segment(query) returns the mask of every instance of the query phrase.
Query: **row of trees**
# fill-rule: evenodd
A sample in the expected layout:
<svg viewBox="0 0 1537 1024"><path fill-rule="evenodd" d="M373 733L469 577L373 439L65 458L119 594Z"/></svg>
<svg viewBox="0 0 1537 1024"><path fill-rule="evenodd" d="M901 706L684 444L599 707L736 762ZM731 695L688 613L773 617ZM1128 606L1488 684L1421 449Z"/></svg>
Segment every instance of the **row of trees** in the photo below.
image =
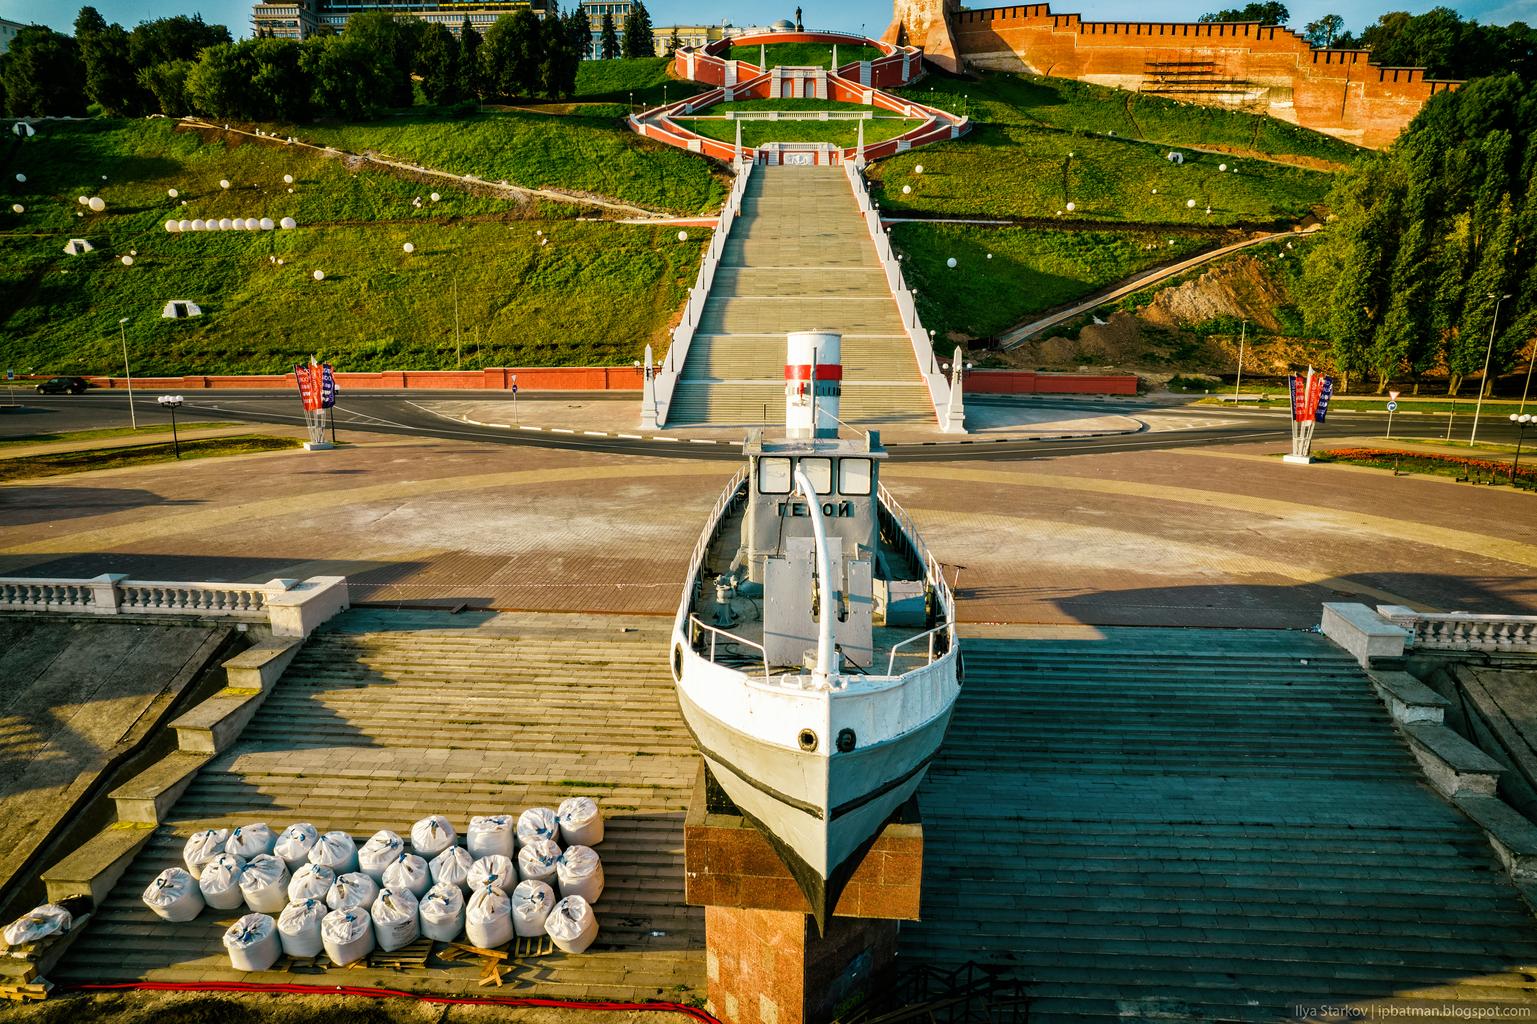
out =
<svg viewBox="0 0 1537 1024"><path fill-rule="evenodd" d="M652 25L648 11L643 3L635 2L627 19L621 43L611 12L605 11L601 22L598 58L608 60L622 57L629 59L655 56ZM675 29L668 49L669 55L677 48L677 34Z"/></svg>
<svg viewBox="0 0 1537 1024"><path fill-rule="evenodd" d="M1449 394L1456 395L1468 377L1481 372L1493 332L1492 378L1529 358L1537 328L1537 82L1511 74L1472 80L1460 89L1435 95L1390 150L1361 159L1341 176L1329 199L1334 222L1305 256L1297 298L1310 332L1330 341L1336 370L1343 378L1374 376L1380 392L1392 378L1407 375L1417 383L1426 372L1444 367L1449 375Z"/></svg>
<svg viewBox="0 0 1537 1024"><path fill-rule="evenodd" d="M342 35L327 33L302 41L260 38L234 42L224 25L207 25L198 16L157 19L130 30L106 22L94 7L81 8L72 37L39 25L22 29L0 61L0 103L10 115L81 116L92 105L113 116L196 113L224 119L304 121L317 117L361 118L413 103L415 77L429 103L443 105L494 97L568 97L574 93L579 65L591 41L588 19L578 8L564 15L553 2L542 18L527 9L498 19L482 37L465 18L457 38L447 27L385 12L361 13L350 18ZM624 55L652 56L651 19L639 3L625 25ZM606 20L603 47L608 57L613 24Z"/></svg>
<svg viewBox="0 0 1537 1024"><path fill-rule="evenodd" d="M1528 80L1537 78L1537 29L1519 21L1506 26L1482 25L1446 7L1438 7L1418 16L1402 11L1385 13L1357 36L1345 30L1343 17L1330 13L1306 24L1302 34L1315 47L1362 48L1371 50L1373 62L1386 67L1425 67L1432 77L1466 79L1513 72ZM1200 16L1201 22L1259 22L1271 25L1286 25L1290 19L1289 8L1278 0L1263 0L1238 8L1225 9Z"/></svg>

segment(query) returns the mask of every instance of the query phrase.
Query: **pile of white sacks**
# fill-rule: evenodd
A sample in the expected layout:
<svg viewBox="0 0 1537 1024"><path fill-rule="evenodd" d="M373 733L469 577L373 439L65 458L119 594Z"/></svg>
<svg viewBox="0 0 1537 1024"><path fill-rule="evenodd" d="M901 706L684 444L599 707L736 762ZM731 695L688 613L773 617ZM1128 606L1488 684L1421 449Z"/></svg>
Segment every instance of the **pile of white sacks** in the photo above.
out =
<svg viewBox="0 0 1537 1024"><path fill-rule="evenodd" d="M191 921L206 907L226 911L245 906L250 911L227 930L223 941L235 970L269 970L281 954L306 958L323 952L339 966L360 960L376 948L392 952L422 937L492 949L519 937L547 936L568 954L585 952L599 930L592 906L602 895L605 874L594 847L603 837L603 816L593 799L574 796L555 808L531 808L515 819L508 815L473 816L462 838L444 816L432 815L414 823L407 839L389 830L379 831L360 848L346 832L319 833L310 823L296 823L276 835L263 823L197 832L185 843L183 867L168 868L146 889L142 900L155 913L169 922Z"/></svg>

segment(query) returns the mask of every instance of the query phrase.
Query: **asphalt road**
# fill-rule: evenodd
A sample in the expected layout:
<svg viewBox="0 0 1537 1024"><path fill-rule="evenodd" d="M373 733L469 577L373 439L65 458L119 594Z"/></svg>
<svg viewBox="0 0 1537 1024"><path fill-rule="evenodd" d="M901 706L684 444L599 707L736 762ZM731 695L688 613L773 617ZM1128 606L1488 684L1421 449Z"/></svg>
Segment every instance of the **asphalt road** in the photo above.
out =
<svg viewBox="0 0 1537 1024"><path fill-rule="evenodd" d="M1116 436L1035 441L981 439L888 444L889 451L905 460L940 461L1048 458L1115 451L1172 449L1249 441L1286 442L1290 432L1284 412L1199 406L1173 406L1155 402L1028 399L1029 408L1083 412L1090 407L1123 415L1156 414L1161 429ZM464 399L465 391L351 392L337 406L335 419L339 437L352 430L548 448L708 460L737 458L735 445L682 443L520 431L474 426L432 414L414 403L434 399ZM80 396L17 395L15 407L0 396L0 438L128 425L128 397L122 393L97 393ZM284 391L228 391L182 393L187 401L179 414L182 422L234 421L303 424L296 396ZM1327 444L1331 437L1377 436L1386 424L1382 414L1336 412L1315 433L1315 445ZM1444 438L1447 424L1445 415L1400 415L1393 422L1394 437ZM1516 431L1502 415L1483 416L1478 430L1481 440L1514 442ZM165 423L170 419L155 403L156 392L140 392L134 397L139 423ZM519 399L529 418L536 419L539 401L616 400L610 396L564 393ZM1472 422L1471 409L1457 413L1452 436L1465 439Z"/></svg>

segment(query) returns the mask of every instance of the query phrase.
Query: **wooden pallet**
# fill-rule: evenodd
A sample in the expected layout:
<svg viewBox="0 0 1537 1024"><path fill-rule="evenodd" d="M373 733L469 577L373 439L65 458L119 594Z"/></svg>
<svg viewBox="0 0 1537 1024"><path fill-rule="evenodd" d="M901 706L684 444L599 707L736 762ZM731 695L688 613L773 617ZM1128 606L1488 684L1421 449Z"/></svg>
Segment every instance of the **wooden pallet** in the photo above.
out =
<svg viewBox="0 0 1537 1024"><path fill-rule="evenodd" d="M40 1002L46 1000L52 987L51 983L45 979L30 983L14 983L0 984L0 996L8 1000L19 1003Z"/></svg>
<svg viewBox="0 0 1537 1024"><path fill-rule="evenodd" d="M486 949L462 943L449 943L440 954L440 958L451 962L479 960L482 970L476 985L502 987L504 980L509 973L521 972L532 965L530 961L554 952L554 945L547 935L533 938L517 937L505 949Z"/></svg>
<svg viewBox="0 0 1537 1024"><path fill-rule="evenodd" d="M302 957L295 957L285 954L280 956L273 969L277 971L314 973L325 971L329 962L323 952L312 956Z"/></svg>
<svg viewBox="0 0 1537 1024"><path fill-rule="evenodd" d="M416 969L424 969L432 955L434 944L432 939L422 937L399 949L388 952L377 950L370 954L367 959L370 967L395 970Z"/></svg>

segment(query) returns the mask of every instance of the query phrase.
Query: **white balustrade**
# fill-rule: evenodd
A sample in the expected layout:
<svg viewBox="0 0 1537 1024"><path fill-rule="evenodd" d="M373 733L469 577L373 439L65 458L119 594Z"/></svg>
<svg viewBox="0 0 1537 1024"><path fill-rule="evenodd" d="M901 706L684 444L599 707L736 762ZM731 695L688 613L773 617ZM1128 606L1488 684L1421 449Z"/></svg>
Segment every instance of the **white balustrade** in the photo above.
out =
<svg viewBox="0 0 1537 1024"><path fill-rule="evenodd" d="M1423 649L1440 650L1511 651L1537 653L1537 616L1471 614L1460 612L1437 613L1416 611L1402 606L1378 606L1378 613L1388 621L1409 631L1412 636L1412 646Z"/></svg>
<svg viewBox="0 0 1537 1024"><path fill-rule="evenodd" d="M317 577L306 581L274 580L264 584L152 581L131 580L120 574L105 574L91 579L37 579L13 577L0 578L0 611L59 613L100 616L130 615L228 619L271 624L275 635L306 635L315 625L348 606L345 577Z"/></svg>

